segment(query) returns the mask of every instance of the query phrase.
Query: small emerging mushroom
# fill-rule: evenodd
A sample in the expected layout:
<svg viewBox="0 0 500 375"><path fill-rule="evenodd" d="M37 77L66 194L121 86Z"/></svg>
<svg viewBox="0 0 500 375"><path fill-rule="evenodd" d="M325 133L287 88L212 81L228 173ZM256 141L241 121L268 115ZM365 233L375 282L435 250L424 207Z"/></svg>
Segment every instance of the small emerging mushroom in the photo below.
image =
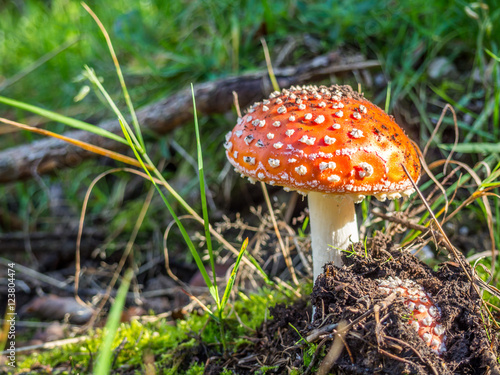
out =
<svg viewBox="0 0 500 375"><path fill-rule="evenodd" d="M418 155L412 143L390 116L347 86L327 86L292 87L271 93L268 99L253 104L231 132L226 135L226 155L236 171L249 178L252 183L258 180L274 185L283 186L285 190L295 190L308 197L311 229L314 280L321 273L323 265L333 261L336 266L341 266L341 250L348 248L349 244L359 240L354 203L359 203L368 195L374 195L378 200L392 199L411 194L414 190L402 167L403 163L414 181L418 180L420 172Z"/></svg>
<svg viewBox="0 0 500 375"><path fill-rule="evenodd" d="M377 280L380 290L385 294L396 292L403 298L404 304L410 311L411 315L408 322L427 345L436 353L440 355L446 351L445 339L446 340L445 330L443 326L440 322L441 316L441 310L434 302L431 296L427 293L423 287L412 280L402 280L398 277L394 277L389 276L386 280Z"/></svg>

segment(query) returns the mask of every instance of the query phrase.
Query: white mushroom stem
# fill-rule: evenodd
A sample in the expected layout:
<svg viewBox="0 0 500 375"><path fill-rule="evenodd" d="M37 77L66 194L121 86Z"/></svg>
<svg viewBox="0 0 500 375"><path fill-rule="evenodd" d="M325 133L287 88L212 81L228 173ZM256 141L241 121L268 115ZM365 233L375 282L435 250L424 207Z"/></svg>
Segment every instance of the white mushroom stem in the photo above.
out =
<svg viewBox="0 0 500 375"><path fill-rule="evenodd" d="M308 195L308 204L310 216L313 266L314 281L322 273L324 264L332 261L337 267L342 265L341 257L342 250L348 249L349 245L359 241L357 224L354 200L348 195L329 195L311 191Z"/></svg>

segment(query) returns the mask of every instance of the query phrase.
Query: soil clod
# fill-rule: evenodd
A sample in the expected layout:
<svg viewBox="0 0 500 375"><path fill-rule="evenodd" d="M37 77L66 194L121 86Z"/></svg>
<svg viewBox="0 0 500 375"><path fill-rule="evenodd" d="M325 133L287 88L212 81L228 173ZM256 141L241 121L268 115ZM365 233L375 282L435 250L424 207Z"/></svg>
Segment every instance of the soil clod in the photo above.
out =
<svg viewBox="0 0 500 375"><path fill-rule="evenodd" d="M386 374L483 374L498 373L498 365L495 360L498 355L498 343L490 343L486 330L492 330L481 318L480 299L461 269L445 263L435 272L411 254L397 250L385 236L380 235L369 241L366 251L363 244L355 244L352 254L344 256L344 265L341 269L329 264L325 266L325 271L317 280L313 291L312 302L316 309L313 326L317 327L342 321L353 322L344 339L350 353L344 350L332 368L345 374L371 373ZM411 280L423 286L441 310L441 323L445 329L446 349L440 356L426 344L411 325L412 313L404 303L404 298L395 293L396 297L389 303L382 304L388 299L386 291L381 291L377 281L390 277Z"/></svg>

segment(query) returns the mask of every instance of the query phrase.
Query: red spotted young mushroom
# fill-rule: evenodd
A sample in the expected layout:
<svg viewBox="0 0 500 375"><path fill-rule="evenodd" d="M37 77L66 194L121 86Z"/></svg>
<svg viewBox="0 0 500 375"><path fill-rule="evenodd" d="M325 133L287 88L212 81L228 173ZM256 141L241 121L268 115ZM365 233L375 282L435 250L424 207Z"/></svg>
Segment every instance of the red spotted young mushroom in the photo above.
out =
<svg viewBox="0 0 500 375"><path fill-rule="evenodd" d="M446 351L445 340L446 339L444 326L440 324L441 312L440 308L435 304L431 296L425 291L423 287L412 280L402 280L398 277L394 278L390 276L385 280L377 280L380 289L383 293L388 294L395 292L399 294L403 299L405 306L410 310L411 314L409 322L416 332L433 351L440 355Z"/></svg>
<svg viewBox="0 0 500 375"><path fill-rule="evenodd" d="M300 193L308 196L311 230L314 280L320 274L324 264L333 261L336 266L341 266L341 249L346 249L350 243L359 241L354 203L361 202L366 195L374 195L378 200L392 199L411 194L414 190L402 167L403 163L414 181L419 179L420 165L417 153L412 143L390 116L347 86L319 86L292 87L271 93L269 98L252 105L244 116L238 120L234 129L226 135L226 155L236 171L249 178L252 183L258 180L274 185L282 186L287 190L296 190Z"/></svg>

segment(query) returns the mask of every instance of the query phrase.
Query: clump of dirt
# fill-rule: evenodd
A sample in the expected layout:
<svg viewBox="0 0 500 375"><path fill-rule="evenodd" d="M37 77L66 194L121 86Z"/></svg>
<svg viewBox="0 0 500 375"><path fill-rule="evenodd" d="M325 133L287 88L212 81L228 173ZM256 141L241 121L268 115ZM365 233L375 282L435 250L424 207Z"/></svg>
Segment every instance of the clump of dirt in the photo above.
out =
<svg viewBox="0 0 500 375"><path fill-rule="evenodd" d="M223 369L228 369L240 375L261 373L263 368L267 368L266 373L273 374L289 373L288 368L301 368L303 362L301 346L296 344L302 339L299 332L303 332L310 328L311 314L311 307L306 300L301 299L289 306L278 304L269 310L272 318L262 324L262 325L252 337L245 337L250 341L249 345L241 347L225 360L215 357L213 361L209 361L205 369L205 375L220 374Z"/></svg>
<svg viewBox="0 0 500 375"><path fill-rule="evenodd" d="M344 257L344 267L338 268L330 264L325 266L325 271L316 281L312 296L312 302L316 309L313 326L318 328L341 322L352 323L344 337L344 349L333 365L333 369L345 374L375 373L380 374L500 374L496 359L498 355L498 341L489 342L486 329L492 334L492 329L481 318L480 299L462 269L455 263L444 263L436 273L411 254L397 250L388 237L379 235L368 242L367 252L362 244L355 245L353 254ZM441 356L430 349L409 324L410 312L404 305L402 299L394 295L388 297L379 287L377 280L386 279L390 276L412 280L423 286L441 310L441 324L445 327L446 350Z"/></svg>
<svg viewBox="0 0 500 375"><path fill-rule="evenodd" d="M342 321L347 324L340 355L334 362L329 373L348 374L469 374L500 374L497 358L499 353L497 334L481 317L480 300L469 280L459 265L451 262L443 263L436 273L412 254L397 249L392 243L390 237L379 234L368 241L366 247L360 243L354 245L353 252L344 258L344 266L340 268L328 264L316 281L311 298L315 313L311 322L311 306L301 300L290 306L278 305L269 312L272 317L250 338L251 344L241 348L224 360L218 358L208 363L205 374L215 374L223 368L229 369L238 374L253 374L266 366L266 373L287 374L293 368L304 374L311 374L321 366L322 359L334 344L336 329L340 329ZM390 277L411 280L421 285L441 310L440 323L445 329L445 352L439 355L427 345L410 324L411 314L400 296L394 293L389 295L379 288L379 281ZM487 330L493 341L488 340Z"/></svg>

